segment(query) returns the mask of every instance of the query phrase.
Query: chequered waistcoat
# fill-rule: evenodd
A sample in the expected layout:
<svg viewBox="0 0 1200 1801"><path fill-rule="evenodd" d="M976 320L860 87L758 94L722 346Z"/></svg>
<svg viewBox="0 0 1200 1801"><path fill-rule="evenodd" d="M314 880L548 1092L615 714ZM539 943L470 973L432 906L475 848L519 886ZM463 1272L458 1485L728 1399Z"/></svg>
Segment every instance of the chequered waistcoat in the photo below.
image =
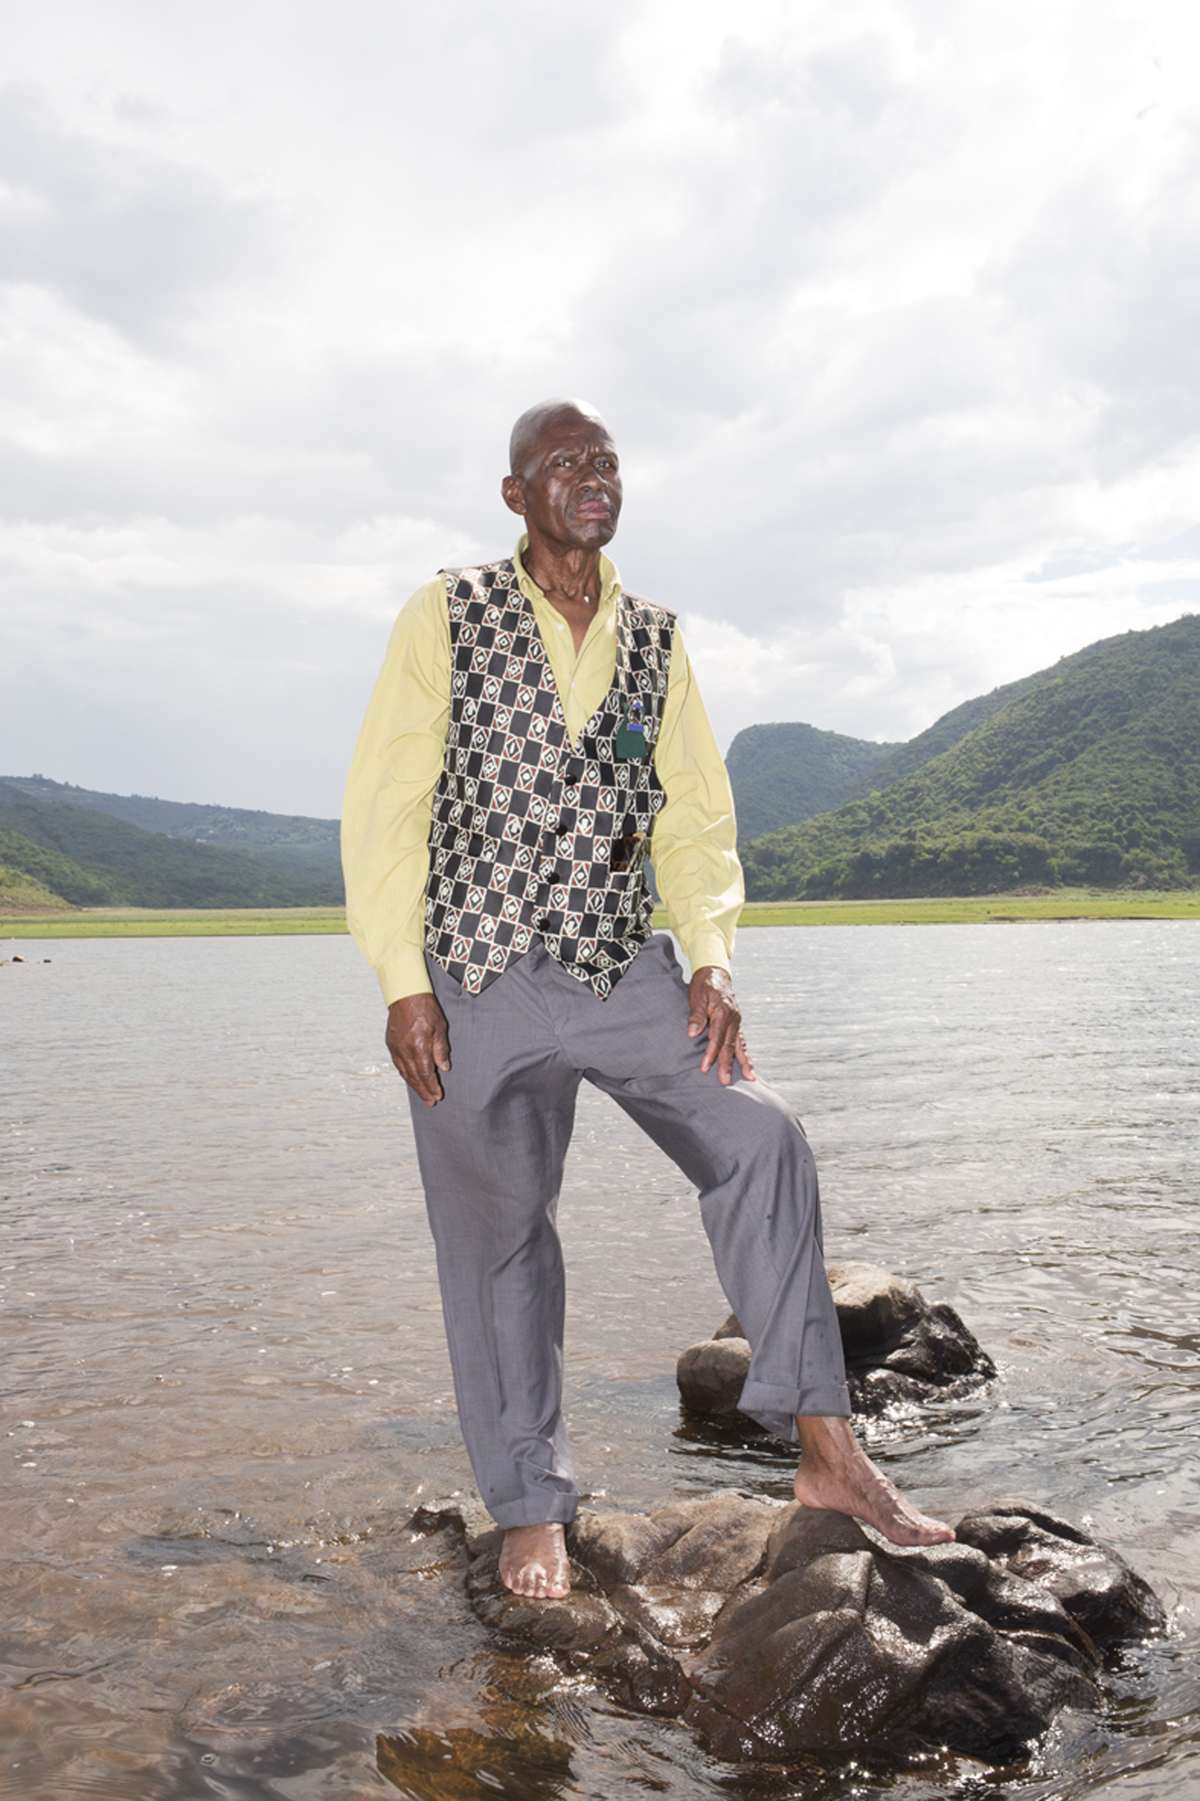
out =
<svg viewBox="0 0 1200 1801"><path fill-rule="evenodd" d="M433 801L426 906L426 948L432 958L473 994L539 937L565 970L605 1000L649 933L652 905L642 864L656 814L666 798L652 763L665 700L674 632L672 614L637 597L622 593L618 601L616 663L611 690L572 747L556 685L531 608L521 591L511 558L497 563L446 572L451 645L452 691L445 760Z"/></svg>

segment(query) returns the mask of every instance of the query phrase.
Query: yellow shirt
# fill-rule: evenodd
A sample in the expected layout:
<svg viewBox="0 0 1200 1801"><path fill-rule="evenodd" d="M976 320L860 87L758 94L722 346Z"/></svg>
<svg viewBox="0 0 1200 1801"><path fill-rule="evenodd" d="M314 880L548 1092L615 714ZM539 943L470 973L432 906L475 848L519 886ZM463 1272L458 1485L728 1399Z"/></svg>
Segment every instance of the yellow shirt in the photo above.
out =
<svg viewBox="0 0 1200 1801"><path fill-rule="evenodd" d="M349 929L379 977L385 1003L430 990L424 952L425 900L433 796L442 769L450 710L451 652L445 577L438 576L415 592L398 617L356 747L347 786L341 827ZM744 897L730 784L676 627L663 716L653 761L666 797L653 828L650 855L669 922L693 968L716 966L729 970L736 924ZM521 558L528 539L522 535L514 559L522 592L532 607L573 743L604 699L614 679L616 650L616 603L622 587L614 564L600 556L601 592L597 613L577 655L569 626L525 571Z"/></svg>

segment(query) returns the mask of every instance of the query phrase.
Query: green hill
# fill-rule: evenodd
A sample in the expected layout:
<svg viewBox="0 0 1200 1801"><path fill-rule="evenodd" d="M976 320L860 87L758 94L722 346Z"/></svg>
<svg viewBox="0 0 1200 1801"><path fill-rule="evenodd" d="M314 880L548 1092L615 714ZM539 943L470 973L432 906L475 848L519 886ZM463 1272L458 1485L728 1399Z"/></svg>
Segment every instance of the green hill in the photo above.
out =
<svg viewBox="0 0 1200 1801"><path fill-rule="evenodd" d="M865 741L801 723L755 725L737 734L725 759L735 799L740 840L746 841L832 809L848 798L881 760L905 747Z"/></svg>
<svg viewBox="0 0 1200 1801"><path fill-rule="evenodd" d="M332 895L330 905L342 900L338 819L282 815L263 811L172 801L138 795L121 795L84 789L36 775L27 777L0 777L0 782L38 800L57 802L96 810L146 830L178 839L244 851L272 865L324 883Z"/></svg>
<svg viewBox="0 0 1200 1801"><path fill-rule="evenodd" d="M748 893L753 899L889 897L993 892L1022 883L1190 885L1200 872L1200 617L1189 616L1170 625L1102 641L982 700L983 718L955 739L954 714L923 735L928 749L940 727L952 741L912 770L876 789L885 761L868 778L871 789L832 811L744 846ZM975 701L956 713L968 720Z"/></svg>
<svg viewBox="0 0 1200 1801"><path fill-rule="evenodd" d="M74 911L62 896L26 872L0 860L0 917L15 912Z"/></svg>
<svg viewBox="0 0 1200 1801"><path fill-rule="evenodd" d="M19 832L0 824L0 859L7 870L45 888L62 903L78 906L110 904L115 898L114 885L106 875L88 870L73 860ZM0 787L0 819L3 818L3 789Z"/></svg>
<svg viewBox="0 0 1200 1801"><path fill-rule="evenodd" d="M318 870L308 874L273 865L262 857L210 844L183 841L130 824L95 808L38 799L11 784L0 782L0 860L9 870L21 873L75 905L129 905L151 907L282 907L338 904L342 898L341 881Z"/></svg>
<svg viewBox="0 0 1200 1801"><path fill-rule="evenodd" d="M847 799L882 789L916 771L959 742L1009 704L1046 682L1088 662L1121 639L1100 641L1064 658L1051 668L1017 680L959 705L911 740L890 748L890 754L878 760L865 778Z"/></svg>

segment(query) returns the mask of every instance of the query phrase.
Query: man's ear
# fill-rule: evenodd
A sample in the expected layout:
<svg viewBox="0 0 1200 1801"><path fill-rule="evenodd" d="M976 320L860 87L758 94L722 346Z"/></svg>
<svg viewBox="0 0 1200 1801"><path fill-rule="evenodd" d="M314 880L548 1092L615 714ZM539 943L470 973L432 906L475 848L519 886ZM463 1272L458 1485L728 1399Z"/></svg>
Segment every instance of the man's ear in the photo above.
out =
<svg viewBox="0 0 1200 1801"><path fill-rule="evenodd" d="M515 513L523 516L527 511L524 493L524 484L522 478L514 474L509 474L503 478L501 485L501 493L508 508Z"/></svg>

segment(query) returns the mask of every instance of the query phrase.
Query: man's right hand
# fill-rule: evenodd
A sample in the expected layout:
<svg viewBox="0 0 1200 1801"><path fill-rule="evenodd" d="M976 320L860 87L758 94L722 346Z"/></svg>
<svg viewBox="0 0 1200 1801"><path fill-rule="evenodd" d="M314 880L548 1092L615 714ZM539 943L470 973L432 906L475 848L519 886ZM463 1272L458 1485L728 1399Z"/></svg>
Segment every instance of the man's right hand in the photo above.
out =
<svg viewBox="0 0 1200 1801"><path fill-rule="evenodd" d="M393 1064L417 1096L429 1106L434 1106L444 1095L437 1071L449 1071L451 1067L448 1025L443 1011L433 994L425 993L402 998L389 1006L385 1041Z"/></svg>

